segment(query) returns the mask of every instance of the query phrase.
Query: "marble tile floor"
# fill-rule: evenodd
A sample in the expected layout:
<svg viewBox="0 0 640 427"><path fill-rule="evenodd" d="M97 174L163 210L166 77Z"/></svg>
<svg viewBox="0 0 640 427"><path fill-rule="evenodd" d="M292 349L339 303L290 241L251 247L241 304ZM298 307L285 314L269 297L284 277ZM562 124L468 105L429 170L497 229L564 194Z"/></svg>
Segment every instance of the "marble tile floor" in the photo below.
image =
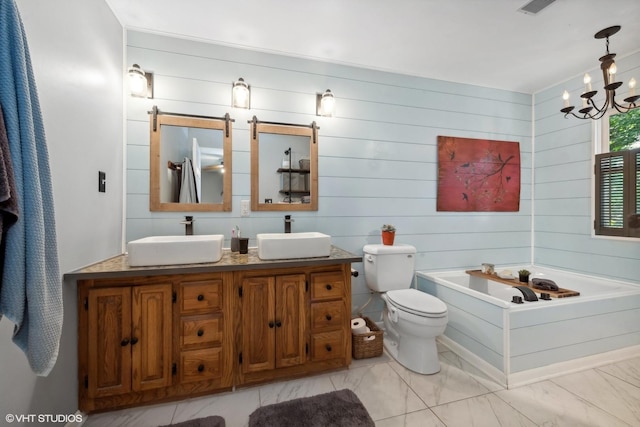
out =
<svg viewBox="0 0 640 427"><path fill-rule="evenodd" d="M599 427L628 426L640 426L640 357L507 390L486 377L453 353L444 349L439 353L442 370L436 375L420 375L405 369L386 354L374 359L354 360L349 369L308 378L240 389L235 391L160 405L142 407L92 415L85 420L84 427L134 426L139 427L164 425L212 415L224 416L228 427L248 426L248 416L260 406L347 388L355 392L379 427L414 426L418 427L519 426L595 426Z"/></svg>

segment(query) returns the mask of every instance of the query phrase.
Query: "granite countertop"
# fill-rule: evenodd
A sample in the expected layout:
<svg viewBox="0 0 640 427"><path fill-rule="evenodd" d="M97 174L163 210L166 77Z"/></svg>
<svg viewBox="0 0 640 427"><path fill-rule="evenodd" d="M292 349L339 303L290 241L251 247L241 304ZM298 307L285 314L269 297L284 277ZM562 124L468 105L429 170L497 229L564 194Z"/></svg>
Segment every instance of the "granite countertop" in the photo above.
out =
<svg viewBox="0 0 640 427"><path fill-rule="evenodd" d="M179 274L245 270L271 268L278 268L325 265L358 262L363 261L361 257L332 245L330 256L320 258L308 258L277 260L261 260L257 254L257 248L249 248L249 254L240 254L236 252L232 252L227 248L223 249L223 254L220 261L213 263L187 264L175 265L130 267L128 263L128 254L122 254L64 274L66 279L79 280L86 279L105 278L128 277L146 275Z"/></svg>

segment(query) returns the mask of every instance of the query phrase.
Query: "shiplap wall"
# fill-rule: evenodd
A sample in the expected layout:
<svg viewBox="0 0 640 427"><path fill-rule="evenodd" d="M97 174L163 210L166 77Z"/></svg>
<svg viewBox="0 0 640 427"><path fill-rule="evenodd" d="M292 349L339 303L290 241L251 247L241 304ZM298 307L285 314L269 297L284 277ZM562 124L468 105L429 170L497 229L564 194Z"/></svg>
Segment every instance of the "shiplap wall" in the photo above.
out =
<svg viewBox="0 0 640 427"><path fill-rule="evenodd" d="M185 213L149 213L149 129L147 112L155 104L162 111L221 116L228 112L233 119L233 208L231 213L195 213L195 232L199 234L222 233L228 238L232 227L237 224L254 245L257 232L283 232L283 213L253 212L249 218L240 218L240 201L250 199L250 145L248 120L255 114L260 120L308 124L315 120L319 126L319 210L315 212L293 212L293 231L318 231L332 235L332 244L360 255L365 244L380 243L380 228L383 223L394 223L397 228L396 242L412 244L418 249L416 270L476 268L483 262L502 264L528 264L531 260L531 183L532 99L530 95L245 50L201 42L130 31L127 36L127 64L136 63L155 74L155 100L146 100L129 97L127 101L127 208L126 241L151 235L182 234L184 230L180 222ZM437 135L520 141L522 178L520 211L511 213L436 213ZM251 85L251 110L231 109L231 84L240 77ZM330 88L338 100L336 114L333 118L315 117L315 95ZM369 295L361 273L353 282L353 300L357 308ZM362 264L352 265L362 273Z"/></svg>
<svg viewBox="0 0 640 427"><path fill-rule="evenodd" d="M535 112L534 209L535 213L534 230L534 263L543 265L638 282L640 275L640 240L593 237L592 194L594 134L592 120L581 120L571 117L566 119L559 111L563 106L561 96L565 89L569 91L573 105L580 102L579 96L584 90L581 75L536 94L534 104ZM622 99L629 96L626 84L633 75L637 80L640 75L640 52L617 60L617 80L626 82L618 91L617 97ZM602 105L602 76L599 68L590 71L593 89L599 90L597 105Z"/></svg>

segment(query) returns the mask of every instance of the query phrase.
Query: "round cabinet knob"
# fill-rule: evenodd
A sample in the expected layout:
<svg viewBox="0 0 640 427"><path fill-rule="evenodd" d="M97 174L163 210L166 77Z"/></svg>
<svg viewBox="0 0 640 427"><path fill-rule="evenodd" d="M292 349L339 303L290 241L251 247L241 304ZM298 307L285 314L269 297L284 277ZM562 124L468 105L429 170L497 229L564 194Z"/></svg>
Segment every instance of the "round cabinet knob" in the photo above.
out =
<svg viewBox="0 0 640 427"><path fill-rule="evenodd" d="M197 296L197 300L199 301L203 301L204 299L204 295L201 294Z"/></svg>
<svg viewBox="0 0 640 427"><path fill-rule="evenodd" d="M206 367L202 364L200 364L197 369L199 373L200 372L203 372L205 368Z"/></svg>
<svg viewBox="0 0 640 427"><path fill-rule="evenodd" d="M277 321L276 324L276 325L278 328L282 326L282 325L281 321Z"/></svg>
<svg viewBox="0 0 640 427"><path fill-rule="evenodd" d="M123 347L129 344L129 339L126 338L121 341L121 346L123 346Z"/></svg>
<svg viewBox="0 0 640 427"><path fill-rule="evenodd" d="M332 318L331 314L326 314L326 319L327 321L331 321L332 319Z"/></svg>
<svg viewBox="0 0 640 427"><path fill-rule="evenodd" d="M275 324L273 321L270 321L268 324L269 328L274 328Z"/></svg>
<svg viewBox="0 0 640 427"><path fill-rule="evenodd" d="M197 332L197 336L202 337L204 333L205 332L201 329L200 328Z"/></svg>
<svg viewBox="0 0 640 427"><path fill-rule="evenodd" d="M331 290L332 289L332 285L330 284L326 284L326 288L327 290Z"/></svg>
<svg viewBox="0 0 640 427"><path fill-rule="evenodd" d="M134 337L132 337L131 340L131 345L135 345L138 341L138 338Z"/></svg>
<svg viewBox="0 0 640 427"><path fill-rule="evenodd" d="M332 346L328 344L325 347L328 352L331 352L332 350Z"/></svg>

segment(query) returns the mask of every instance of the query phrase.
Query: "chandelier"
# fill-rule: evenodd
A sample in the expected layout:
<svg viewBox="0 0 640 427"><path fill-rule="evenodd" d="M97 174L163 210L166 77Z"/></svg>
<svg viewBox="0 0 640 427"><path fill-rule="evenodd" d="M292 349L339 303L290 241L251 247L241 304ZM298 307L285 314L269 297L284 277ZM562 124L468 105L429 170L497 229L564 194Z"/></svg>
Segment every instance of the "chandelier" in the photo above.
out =
<svg viewBox="0 0 640 427"><path fill-rule="evenodd" d="M569 93L565 90L563 94L564 107L560 111L565 114L565 118L570 114L575 117L581 119L590 119L597 120L604 116L611 107L621 113L625 113L640 106L636 104L640 96L635 94L635 90L636 82L635 78L631 78L628 84L629 88L629 96L623 100L627 105L620 105L615 99L616 91L622 84L622 82L615 82L615 76L617 69L614 59L617 54L609 52L609 37L617 33L622 28L619 26L614 26L604 29L596 33L594 37L597 39L606 39L606 54L599 59L604 81L605 99L604 103L599 109L594 103L593 98L598 92L592 89L590 74L585 74L583 81L585 85L584 91L580 96L582 99L582 107L577 114L573 112L575 107L569 104Z"/></svg>

